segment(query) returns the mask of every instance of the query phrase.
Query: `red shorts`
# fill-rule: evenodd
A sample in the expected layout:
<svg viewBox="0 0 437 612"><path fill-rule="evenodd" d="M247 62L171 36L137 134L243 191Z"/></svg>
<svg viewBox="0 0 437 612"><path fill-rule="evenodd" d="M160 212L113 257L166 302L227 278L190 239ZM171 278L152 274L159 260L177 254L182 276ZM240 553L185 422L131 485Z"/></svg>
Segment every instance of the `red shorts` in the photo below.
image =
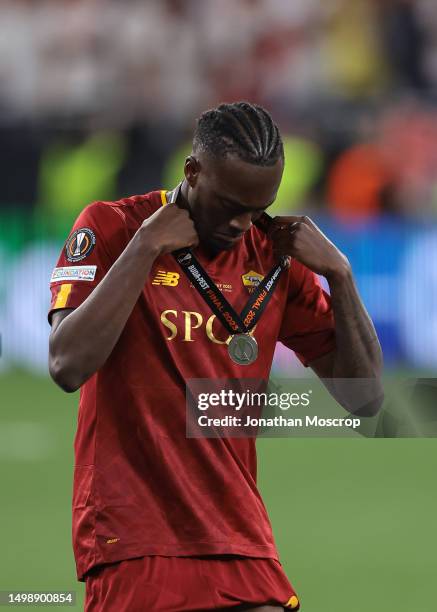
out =
<svg viewBox="0 0 437 612"><path fill-rule="evenodd" d="M97 567L90 571L86 577L86 593L85 612L150 612L154 611L177 612L188 612L227 609L245 604L249 606L268 605L282 606L289 610L299 610L299 601L279 562L272 559L235 557L178 557L146 556Z"/></svg>

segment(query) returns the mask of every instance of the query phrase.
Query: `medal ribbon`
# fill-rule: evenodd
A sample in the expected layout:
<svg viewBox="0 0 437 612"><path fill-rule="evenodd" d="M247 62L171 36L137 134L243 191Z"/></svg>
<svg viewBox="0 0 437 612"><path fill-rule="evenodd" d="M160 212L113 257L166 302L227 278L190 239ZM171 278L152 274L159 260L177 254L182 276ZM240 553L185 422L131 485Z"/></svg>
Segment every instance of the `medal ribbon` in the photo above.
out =
<svg viewBox="0 0 437 612"><path fill-rule="evenodd" d="M177 250L172 253L182 270L192 283L198 292L227 330L233 335L239 333L247 333L256 325L270 300L283 272L287 267L287 257L282 257L280 262L275 265L257 287L240 314L237 313L209 276L190 249L184 248ZM266 212L255 224L265 232L273 219ZM181 185L172 192L170 202L175 204Z"/></svg>

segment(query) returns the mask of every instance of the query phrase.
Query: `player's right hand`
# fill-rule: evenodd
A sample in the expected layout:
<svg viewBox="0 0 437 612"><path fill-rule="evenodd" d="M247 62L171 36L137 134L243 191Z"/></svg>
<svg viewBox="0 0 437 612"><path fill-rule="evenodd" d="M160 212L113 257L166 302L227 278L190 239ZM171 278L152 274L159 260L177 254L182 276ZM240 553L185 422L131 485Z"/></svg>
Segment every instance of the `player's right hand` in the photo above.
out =
<svg viewBox="0 0 437 612"><path fill-rule="evenodd" d="M147 233L147 241L154 249L159 254L165 254L184 247L191 248L197 246L199 242L199 238L195 228L194 223L187 210L181 208L175 204L167 204L154 213L143 222L142 227Z"/></svg>

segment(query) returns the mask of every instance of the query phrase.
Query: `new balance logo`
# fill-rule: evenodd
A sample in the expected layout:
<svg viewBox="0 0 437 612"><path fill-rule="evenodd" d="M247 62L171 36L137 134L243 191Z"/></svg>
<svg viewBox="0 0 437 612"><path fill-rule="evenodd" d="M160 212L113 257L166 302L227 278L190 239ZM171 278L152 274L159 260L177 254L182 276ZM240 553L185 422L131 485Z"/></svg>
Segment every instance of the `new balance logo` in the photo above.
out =
<svg viewBox="0 0 437 612"><path fill-rule="evenodd" d="M158 270L152 282L153 285L173 286L177 286L180 276L177 272L167 272L162 270Z"/></svg>

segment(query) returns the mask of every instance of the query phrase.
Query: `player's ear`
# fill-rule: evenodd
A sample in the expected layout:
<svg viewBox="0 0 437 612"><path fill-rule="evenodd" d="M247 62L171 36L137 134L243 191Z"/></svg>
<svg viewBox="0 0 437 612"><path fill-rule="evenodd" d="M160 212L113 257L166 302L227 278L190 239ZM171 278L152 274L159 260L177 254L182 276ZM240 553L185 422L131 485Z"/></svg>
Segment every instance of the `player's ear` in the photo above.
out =
<svg viewBox="0 0 437 612"><path fill-rule="evenodd" d="M200 163L197 158L191 155L186 158L184 167L184 171L185 177L188 183L191 188L195 187L198 177L200 170Z"/></svg>

